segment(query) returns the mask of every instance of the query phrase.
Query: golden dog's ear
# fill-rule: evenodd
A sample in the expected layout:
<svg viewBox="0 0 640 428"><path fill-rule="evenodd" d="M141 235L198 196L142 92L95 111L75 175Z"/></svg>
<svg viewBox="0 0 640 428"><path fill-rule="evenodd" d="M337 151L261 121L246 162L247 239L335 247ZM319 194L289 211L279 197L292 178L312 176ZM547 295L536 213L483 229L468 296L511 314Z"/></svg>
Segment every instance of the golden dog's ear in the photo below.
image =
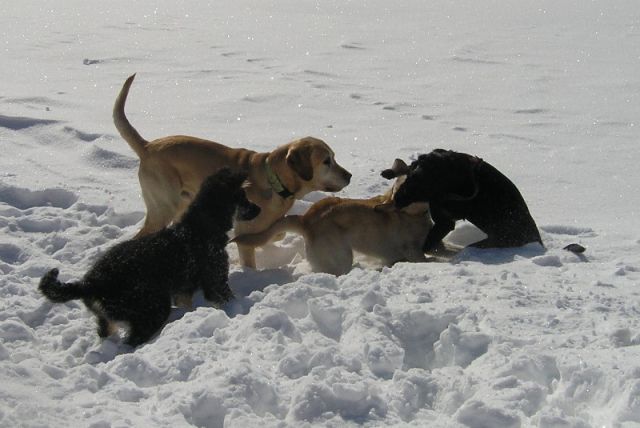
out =
<svg viewBox="0 0 640 428"><path fill-rule="evenodd" d="M401 209L401 211L407 214L412 215L426 215L429 210L429 204L425 202L416 202L411 204L410 204L406 207Z"/></svg>
<svg viewBox="0 0 640 428"><path fill-rule="evenodd" d="M395 206L393 202L394 201L388 201L374 206L374 211L379 212L390 212L396 210Z"/></svg>
<svg viewBox="0 0 640 428"><path fill-rule="evenodd" d="M299 146L290 148L286 156L286 161L289 167L299 175L303 180L308 181L312 179L313 175L313 167L311 161L311 155L312 149L307 146Z"/></svg>

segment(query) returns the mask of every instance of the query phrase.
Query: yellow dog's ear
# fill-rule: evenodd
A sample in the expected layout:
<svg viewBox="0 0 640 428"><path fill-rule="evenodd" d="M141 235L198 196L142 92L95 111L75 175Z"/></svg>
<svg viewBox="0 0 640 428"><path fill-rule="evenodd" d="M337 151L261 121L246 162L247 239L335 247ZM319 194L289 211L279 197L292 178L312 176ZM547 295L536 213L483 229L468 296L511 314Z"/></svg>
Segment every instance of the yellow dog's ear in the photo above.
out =
<svg viewBox="0 0 640 428"><path fill-rule="evenodd" d="M388 201L374 206L374 211L379 212L390 212L396 210L395 206L393 202L394 201Z"/></svg>
<svg viewBox="0 0 640 428"><path fill-rule="evenodd" d="M400 210L401 211L407 214L416 216L417 215L425 215L428 213L429 209L429 204L425 202L415 202Z"/></svg>
<svg viewBox="0 0 640 428"><path fill-rule="evenodd" d="M289 149L286 156L286 161L289 167L299 175L303 180L308 181L312 179L313 175L313 168L311 158L312 148L308 146L296 146Z"/></svg>

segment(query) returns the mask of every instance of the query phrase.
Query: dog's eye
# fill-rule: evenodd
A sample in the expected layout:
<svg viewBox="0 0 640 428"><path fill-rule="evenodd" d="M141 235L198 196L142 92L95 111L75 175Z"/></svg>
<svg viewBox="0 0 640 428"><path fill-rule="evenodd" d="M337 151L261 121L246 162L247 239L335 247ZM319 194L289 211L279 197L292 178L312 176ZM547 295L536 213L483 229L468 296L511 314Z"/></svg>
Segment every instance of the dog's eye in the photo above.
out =
<svg viewBox="0 0 640 428"><path fill-rule="evenodd" d="M325 159L323 163L328 166L332 165L331 164L331 158L329 157Z"/></svg>

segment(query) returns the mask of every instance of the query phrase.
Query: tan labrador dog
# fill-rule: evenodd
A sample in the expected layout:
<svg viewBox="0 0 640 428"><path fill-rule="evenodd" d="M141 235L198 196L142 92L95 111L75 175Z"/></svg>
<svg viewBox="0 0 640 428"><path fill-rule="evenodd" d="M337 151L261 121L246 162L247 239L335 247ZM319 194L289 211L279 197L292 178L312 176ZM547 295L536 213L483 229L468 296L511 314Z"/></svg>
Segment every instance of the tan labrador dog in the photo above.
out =
<svg viewBox="0 0 640 428"><path fill-rule="evenodd" d="M331 197L319 201L312 205L304 215L289 215L277 221L269 228L257 234L236 236L232 241L245 246L262 246L271 240L273 236L285 232L294 232L304 236L306 255L313 271L341 275L349 272L353 264L353 251L377 258L388 266L399 261L424 262L428 261L422 250L422 245L433 224L428 215L428 204L416 203L402 209L396 209L393 205L393 195L405 177L399 177L392 188L384 194L368 199L350 199Z"/></svg>
<svg viewBox="0 0 640 428"><path fill-rule="evenodd" d="M281 146L270 152L260 153L245 149L235 149L210 141L194 137L179 135L165 137L150 141L145 140L133 127L125 116L124 108L128 93L136 74L126 80L115 102L113 113L114 122L118 131L140 158L139 177L142 194L147 210L144 225L135 237L140 237L159 230L180 218L197 193L203 180L224 166L248 174L248 183L245 189L248 198L261 208L260 215L251 221L236 221L235 234L257 233L269 228L275 221L283 217L292 206L294 201L315 190L334 192L341 190L350 182L351 174L335 162L334 153L326 143L316 138L306 137ZM240 264L255 268L255 247L239 245Z"/></svg>

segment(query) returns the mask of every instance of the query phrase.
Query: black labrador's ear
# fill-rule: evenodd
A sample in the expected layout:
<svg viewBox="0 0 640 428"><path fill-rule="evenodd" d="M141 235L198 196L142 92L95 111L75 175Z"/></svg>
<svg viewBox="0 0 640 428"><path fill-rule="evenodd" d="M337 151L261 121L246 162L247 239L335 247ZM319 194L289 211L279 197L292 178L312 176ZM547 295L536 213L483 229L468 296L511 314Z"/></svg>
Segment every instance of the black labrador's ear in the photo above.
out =
<svg viewBox="0 0 640 428"><path fill-rule="evenodd" d="M311 148L306 146L302 146L300 147L296 147L289 149L286 158L287 165L304 180L307 181L311 180L313 176L313 167L311 163Z"/></svg>
<svg viewBox="0 0 640 428"><path fill-rule="evenodd" d="M395 160L391 168L385 170L381 172L381 176L386 179L392 179L402 175L406 175L409 171L409 167L407 165L403 160L399 159L395 159Z"/></svg>
<svg viewBox="0 0 640 428"><path fill-rule="evenodd" d="M393 170L391 169L386 169L381 172L381 176L386 179L389 180L394 178L397 176Z"/></svg>

